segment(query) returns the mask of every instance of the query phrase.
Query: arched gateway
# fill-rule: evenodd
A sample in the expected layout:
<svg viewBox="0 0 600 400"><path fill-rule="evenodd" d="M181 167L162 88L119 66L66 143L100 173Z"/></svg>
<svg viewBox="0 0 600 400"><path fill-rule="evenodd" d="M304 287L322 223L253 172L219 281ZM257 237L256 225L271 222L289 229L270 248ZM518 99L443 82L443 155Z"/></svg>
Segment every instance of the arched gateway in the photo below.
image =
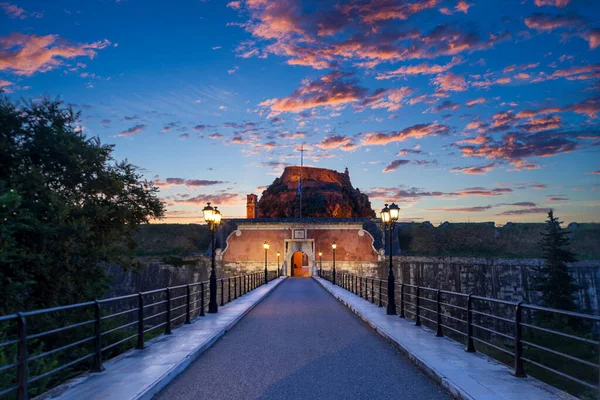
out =
<svg viewBox="0 0 600 400"><path fill-rule="evenodd" d="M365 274L374 273L383 256L377 249L381 248L381 230L372 219L249 219L227 220L220 229L218 246L222 250L217 252L217 260L224 270L233 273L252 271L263 271L265 263L263 244L266 240L271 245L267 255L267 269L275 272L279 266L282 275L291 276L309 276L318 274L320 260L325 271L333 268L333 252L331 244L336 242L336 270L340 272L359 272ZM278 261L277 252L281 255ZM295 262L298 268L293 268ZM318 252L322 253L321 259Z"/></svg>

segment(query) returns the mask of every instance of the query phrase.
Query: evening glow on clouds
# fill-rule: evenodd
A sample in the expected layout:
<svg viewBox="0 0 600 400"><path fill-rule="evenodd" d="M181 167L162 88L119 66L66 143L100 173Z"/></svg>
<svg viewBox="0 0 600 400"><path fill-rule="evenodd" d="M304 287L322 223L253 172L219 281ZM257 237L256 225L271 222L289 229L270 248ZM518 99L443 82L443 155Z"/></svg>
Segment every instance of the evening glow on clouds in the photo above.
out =
<svg viewBox="0 0 600 400"><path fill-rule="evenodd" d="M392 200L400 205L402 218L409 221L450 221L541 222L550 207L565 221L600 221L600 2L565 0L364 0L315 1L301 0L190 0L170 4L154 0L67 0L37 1L13 0L0 3L0 86L12 99L58 97L82 112L81 129L115 146L115 156L138 165L146 178L154 181L169 209L166 222L201 222L201 208L209 201L219 206L225 216L245 216L245 194L259 193L287 166L299 164L299 145L305 145L305 165L341 170L348 166L354 186L368 194L376 211Z"/></svg>

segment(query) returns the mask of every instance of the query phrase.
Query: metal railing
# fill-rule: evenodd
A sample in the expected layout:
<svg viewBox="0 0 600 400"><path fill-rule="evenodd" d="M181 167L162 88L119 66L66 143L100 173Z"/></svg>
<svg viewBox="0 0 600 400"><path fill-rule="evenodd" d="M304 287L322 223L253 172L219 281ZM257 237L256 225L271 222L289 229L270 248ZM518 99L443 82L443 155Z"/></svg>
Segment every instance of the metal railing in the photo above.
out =
<svg viewBox="0 0 600 400"><path fill-rule="evenodd" d="M69 369L69 378L84 371L82 366L86 361L92 372L103 371L103 360L117 355L133 348L144 349L147 339L163 334L171 334L173 328L192 323L194 318L206 316L209 300L209 280L141 292L134 294L64 306L18 313L0 317L0 323L9 336L0 338L0 354L15 354L12 362L6 356L7 364L0 366L0 377L14 377L8 387L0 387L0 399L12 393L18 400L30 398L30 385L42 382L58 384L57 380L51 381L55 373ZM264 271L217 279L217 300L221 306L264 284ZM42 360L44 366L41 373L31 377L30 365L37 360ZM277 277L277 272L269 272L269 281ZM68 318L69 324L65 326L61 324L63 318ZM57 360L63 361L62 365L56 365Z"/></svg>
<svg viewBox="0 0 600 400"><path fill-rule="evenodd" d="M408 317L414 321L416 326L424 325L433 330L437 337L447 336L464 343L466 352L481 351L513 367L513 374L518 377L526 377L525 365L528 365L527 372L564 390L580 394L587 389L587 394L600 397L600 342L597 337L600 330L600 316L543 307L521 302L508 301L404 283L395 284L395 299L400 318ZM368 278L342 272L336 272L337 285L381 307L387 306L387 280ZM332 271L322 271L322 278L332 281ZM561 384L554 377L564 380Z"/></svg>

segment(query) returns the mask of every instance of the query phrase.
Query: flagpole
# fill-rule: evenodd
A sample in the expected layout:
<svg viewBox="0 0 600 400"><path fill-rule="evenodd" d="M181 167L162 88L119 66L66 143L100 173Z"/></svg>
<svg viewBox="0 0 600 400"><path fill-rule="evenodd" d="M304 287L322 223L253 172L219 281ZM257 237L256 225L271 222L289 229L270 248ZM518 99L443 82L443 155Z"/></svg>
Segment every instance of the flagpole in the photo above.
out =
<svg viewBox="0 0 600 400"><path fill-rule="evenodd" d="M300 179L299 186L300 206L300 220L302 217L302 180L303 160L303 154L304 150L303 149L303 144L301 147L300 153L301 151L301 162Z"/></svg>

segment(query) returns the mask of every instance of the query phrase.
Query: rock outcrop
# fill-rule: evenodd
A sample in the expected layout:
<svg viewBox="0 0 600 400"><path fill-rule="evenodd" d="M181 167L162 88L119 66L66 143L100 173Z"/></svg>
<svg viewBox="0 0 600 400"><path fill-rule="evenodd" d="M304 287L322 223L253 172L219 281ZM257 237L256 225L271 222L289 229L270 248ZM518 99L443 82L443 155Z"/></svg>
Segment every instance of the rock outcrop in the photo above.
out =
<svg viewBox="0 0 600 400"><path fill-rule="evenodd" d="M375 217L368 196L353 188L348 172L342 173L329 169L293 166L285 168L281 177L276 179L263 193L258 203L258 217L263 218L293 218L299 216L299 203L298 186L300 178L300 172L302 167L302 216L314 218L370 218Z"/></svg>

